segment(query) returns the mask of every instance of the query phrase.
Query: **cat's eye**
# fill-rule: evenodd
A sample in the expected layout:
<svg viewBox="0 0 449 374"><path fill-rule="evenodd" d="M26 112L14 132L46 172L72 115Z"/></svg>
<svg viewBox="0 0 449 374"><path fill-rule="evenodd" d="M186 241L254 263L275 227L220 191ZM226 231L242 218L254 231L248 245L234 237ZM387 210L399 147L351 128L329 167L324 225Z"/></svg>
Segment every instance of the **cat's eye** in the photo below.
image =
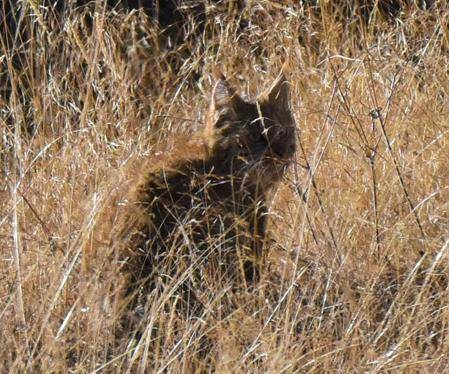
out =
<svg viewBox="0 0 449 374"><path fill-rule="evenodd" d="M283 138L287 136L287 130L283 128L281 128L280 130L279 128L278 135Z"/></svg>
<svg viewBox="0 0 449 374"><path fill-rule="evenodd" d="M266 142L266 138L263 133L257 132L251 132L250 134L250 138L251 142L255 143L259 143Z"/></svg>

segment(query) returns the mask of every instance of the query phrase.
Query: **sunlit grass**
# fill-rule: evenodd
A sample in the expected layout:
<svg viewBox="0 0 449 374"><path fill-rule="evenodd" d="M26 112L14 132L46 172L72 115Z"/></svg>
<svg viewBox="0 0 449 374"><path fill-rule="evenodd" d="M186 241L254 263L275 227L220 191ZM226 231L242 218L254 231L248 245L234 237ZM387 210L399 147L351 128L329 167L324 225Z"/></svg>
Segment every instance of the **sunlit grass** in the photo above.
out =
<svg viewBox="0 0 449 374"><path fill-rule="evenodd" d="M263 1L237 9L209 5L202 27L196 17L186 17L184 38L176 43L158 31L155 22L141 11L111 10L101 2L86 8L67 7L63 14L31 2L21 2L20 14L22 33L7 36L5 23L0 38L0 106L2 181L0 185L0 285L1 367L12 372L125 372L129 370L181 372L208 371L236 372L359 371L417 371L440 372L449 364L448 322L449 181L448 32L449 11L443 1L427 12L412 4L394 19L374 10L364 18L354 5L347 13L330 2L314 7ZM286 61L292 89L292 107L298 126L298 147L296 162L270 200L269 252L263 278L256 290L238 292L208 283L201 294L205 307L199 316L180 313L169 290L150 295L139 341L119 331L122 307L120 263L116 262L107 238L118 212L116 203L127 191L144 162L162 162L169 155L188 155L197 152L198 140L186 141L202 131L215 73L220 70L243 93L251 97L269 85Z"/></svg>

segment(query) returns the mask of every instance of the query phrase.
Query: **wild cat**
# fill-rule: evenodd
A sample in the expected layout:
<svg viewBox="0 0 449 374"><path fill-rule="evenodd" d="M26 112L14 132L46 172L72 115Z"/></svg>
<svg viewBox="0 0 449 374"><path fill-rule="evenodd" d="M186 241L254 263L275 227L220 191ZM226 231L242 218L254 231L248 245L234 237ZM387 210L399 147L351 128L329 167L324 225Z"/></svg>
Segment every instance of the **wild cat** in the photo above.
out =
<svg viewBox="0 0 449 374"><path fill-rule="evenodd" d="M140 285L163 278L168 282L178 282L181 273L189 276L199 269L209 268L200 277L211 277L217 280L240 278L244 282L253 282L259 278L259 268L262 261L267 222L266 196L280 181L295 152L295 123L290 107L290 89L286 77L282 73L269 89L253 102L246 101L241 98L223 76L215 83L204 133L204 152L142 171L139 180L129 194L115 237L121 244L122 255L126 263L125 268L130 280L129 290L135 291Z"/></svg>

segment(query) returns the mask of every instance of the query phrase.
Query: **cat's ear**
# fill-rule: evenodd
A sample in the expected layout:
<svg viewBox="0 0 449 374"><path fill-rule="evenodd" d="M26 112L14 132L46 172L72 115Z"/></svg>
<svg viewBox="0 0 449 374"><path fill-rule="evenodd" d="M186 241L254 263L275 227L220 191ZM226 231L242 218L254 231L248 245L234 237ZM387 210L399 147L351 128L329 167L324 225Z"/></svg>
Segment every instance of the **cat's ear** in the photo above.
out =
<svg viewBox="0 0 449 374"><path fill-rule="evenodd" d="M206 120L205 133L206 148L210 153L217 143L217 139L221 137L220 133L225 129L238 123L239 116L246 104L247 105L231 86L222 74L216 74L217 80L213 89L209 109Z"/></svg>
<svg viewBox="0 0 449 374"><path fill-rule="evenodd" d="M275 107L282 109L282 110L290 112L290 85L285 76L282 72L273 83L271 87L267 91L261 95L262 100L266 102Z"/></svg>
<svg viewBox="0 0 449 374"><path fill-rule="evenodd" d="M225 112L232 115L236 115L239 111L245 104L243 100L236 92L227 81L222 74L217 81L213 90L211 108L215 111L220 113Z"/></svg>

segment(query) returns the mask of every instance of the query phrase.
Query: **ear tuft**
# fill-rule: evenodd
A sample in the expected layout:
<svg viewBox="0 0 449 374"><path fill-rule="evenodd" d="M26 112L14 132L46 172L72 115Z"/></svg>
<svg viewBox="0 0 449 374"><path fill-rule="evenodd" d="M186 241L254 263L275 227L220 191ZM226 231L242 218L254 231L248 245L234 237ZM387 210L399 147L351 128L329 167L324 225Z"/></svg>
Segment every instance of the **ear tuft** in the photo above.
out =
<svg viewBox="0 0 449 374"><path fill-rule="evenodd" d="M206 123L205 135L210 150L215 143L218 129L222 124L222 123L218 121L221 115L225 114L229 120L237 118L237 114L241 105L242 105L243 101L236 93L227 81L223 74L216 74L218 79L212 91L212 97Z"/></svg>
<svg viewBox="0 0 449 374"><path fill-rule="evenodd" d="M236 95L234 91L226 80L222 74L220 78L216 83L213 91L213 95L212 99L215 110L220 110L227 107L231 106L233 97Z"/></svg>
<svg viewBox="0 0 449 374"><path fill-rule="evenodd" d="M212 96L211 105L211 111L215 112L215 114L219 114L226 113L232 117L237 117L239 113L245 110L246 106L245 102L236 92L231 86L228 82L223 75L221 75L214 87Z"/></svg>

